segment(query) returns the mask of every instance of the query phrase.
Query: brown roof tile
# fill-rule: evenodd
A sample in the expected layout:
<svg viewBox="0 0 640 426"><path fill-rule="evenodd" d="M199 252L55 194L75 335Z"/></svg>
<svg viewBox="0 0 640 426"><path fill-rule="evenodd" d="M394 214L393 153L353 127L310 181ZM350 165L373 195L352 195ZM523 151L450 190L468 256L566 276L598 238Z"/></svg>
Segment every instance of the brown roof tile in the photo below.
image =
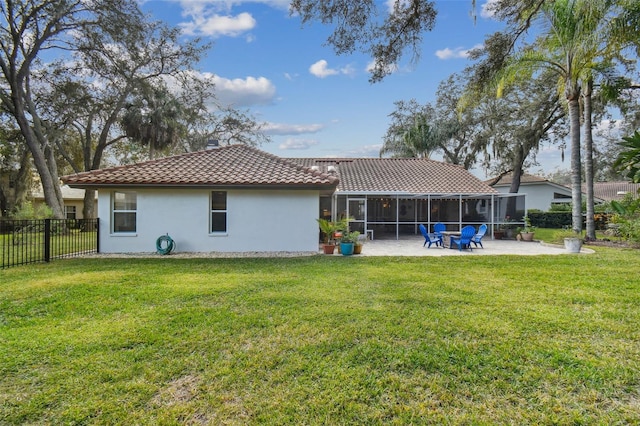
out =
<svg viewBox="0 0 640 426"><path fill-rule="evenodd" d="M513 173L509 173L502 175L496 182L496 178L492 178L485 181L488 184L495 186L508 186L512 184L513 178ZM551 182L543 177L523 173L521 177L520 183L538 183Z"/></svg>
<svg viewBox="0 0 640 426"><path fill-rule="evenodd" d="M635 183L623 181L619 181L615 182L594 182L594 196L605 201L620 200L628 193L635 198L639 198L638 190L640 190L640 183ZM583 192L585 191L585 187L583 183Z"/></svg>
<svg viewBox="0 0 640 426"><path fill-rule="evenodd" d="M335 187L338 182L337 177L315 171L265 152L245 145L233 145L175 156L134 164L69 175L62 178L64 183L77 187L100 186L238 186L291 187L317 187L326 188Z"/></svg>
<svg viewBox="0 0 640 426"><path fill-rule="evenodd" d="M341 179L337 189L342 192L367 193L448 194L492 194L498 192L460 166L427 159L407 158L345 158L341 159L321 158L291 158L290 161L309 167L316 167L319 171L330 173L330 166L335 169L335 175Z"/></svg>

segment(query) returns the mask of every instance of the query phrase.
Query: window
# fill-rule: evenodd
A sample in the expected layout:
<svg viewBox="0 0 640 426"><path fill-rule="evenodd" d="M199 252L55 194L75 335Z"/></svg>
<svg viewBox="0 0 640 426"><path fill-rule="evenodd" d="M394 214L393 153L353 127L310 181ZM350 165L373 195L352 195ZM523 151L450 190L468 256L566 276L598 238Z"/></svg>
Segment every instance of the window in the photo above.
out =
<svg viewBox="0 0 640 426"><path fill-rule="evenodd" d="M211 219L210 232L213 233L227 232L227 193L224 191L213 191L211 197Z"/></svg>
<svg viewBox="0 0 640 426"><path fill-rule="evenodd" d="M64 206L65 210L65 215L66 219L76 219L76 206Z"/></svg>
<svg viewBox="0 0 640 426"><path fill-rule="evenodd" d="M112 211L113 215L113 233L131 233L136 232L137 197L135 192L113 192L113 207Z"/></svg>

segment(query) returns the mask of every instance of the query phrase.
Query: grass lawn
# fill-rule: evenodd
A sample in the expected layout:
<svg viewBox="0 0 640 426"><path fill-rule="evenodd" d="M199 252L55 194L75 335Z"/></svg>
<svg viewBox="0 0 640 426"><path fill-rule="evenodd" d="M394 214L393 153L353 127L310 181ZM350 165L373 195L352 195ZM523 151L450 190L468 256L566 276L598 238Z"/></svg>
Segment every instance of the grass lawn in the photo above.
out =
<svg viewBox="0 0 640 426"><path fill-rule="evenodd" d="M640 252L599 248L592 255L387 258L322 256L280 259L73 259L0 271L0 424L243 424L639 424L640 415Z"/></svg>

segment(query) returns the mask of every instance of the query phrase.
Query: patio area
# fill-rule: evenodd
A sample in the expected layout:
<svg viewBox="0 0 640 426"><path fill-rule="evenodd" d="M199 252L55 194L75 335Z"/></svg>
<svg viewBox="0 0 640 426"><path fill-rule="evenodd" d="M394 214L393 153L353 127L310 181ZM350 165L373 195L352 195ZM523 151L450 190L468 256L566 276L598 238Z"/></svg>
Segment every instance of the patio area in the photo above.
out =
<svg viewBox="0 0 640 426"><path fill-rule="evenodd" d="M437 247L433 245L429 248L422 246L424 239L421 235L398 239L378 239L366 242L360 256L453 256L504 255L508 254L515 255L554 255L569 254L562 246L549 244L542 242L527 242L512 240L499 240L483 239L483 248L475 248L471 251ZM593 253L593 250L583 247L580 254L586 254Z"/></svg>

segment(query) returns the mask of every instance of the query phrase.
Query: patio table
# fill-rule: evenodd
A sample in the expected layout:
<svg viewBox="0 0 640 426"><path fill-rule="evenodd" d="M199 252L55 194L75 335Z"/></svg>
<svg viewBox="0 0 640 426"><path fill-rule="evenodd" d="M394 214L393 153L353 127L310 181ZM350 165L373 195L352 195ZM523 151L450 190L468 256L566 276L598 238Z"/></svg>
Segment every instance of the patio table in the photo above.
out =
<svg viewBox="0 0 640 426"><path fill-rule="evenodd" d="M446 238L443 238L443 242L445 247L453 248L451 246L451 238L453 237L457 237L461 236L461 232L459 231L442 231L441 234ZM448 246L447 243L447 238L448 240Z"/></svg>

